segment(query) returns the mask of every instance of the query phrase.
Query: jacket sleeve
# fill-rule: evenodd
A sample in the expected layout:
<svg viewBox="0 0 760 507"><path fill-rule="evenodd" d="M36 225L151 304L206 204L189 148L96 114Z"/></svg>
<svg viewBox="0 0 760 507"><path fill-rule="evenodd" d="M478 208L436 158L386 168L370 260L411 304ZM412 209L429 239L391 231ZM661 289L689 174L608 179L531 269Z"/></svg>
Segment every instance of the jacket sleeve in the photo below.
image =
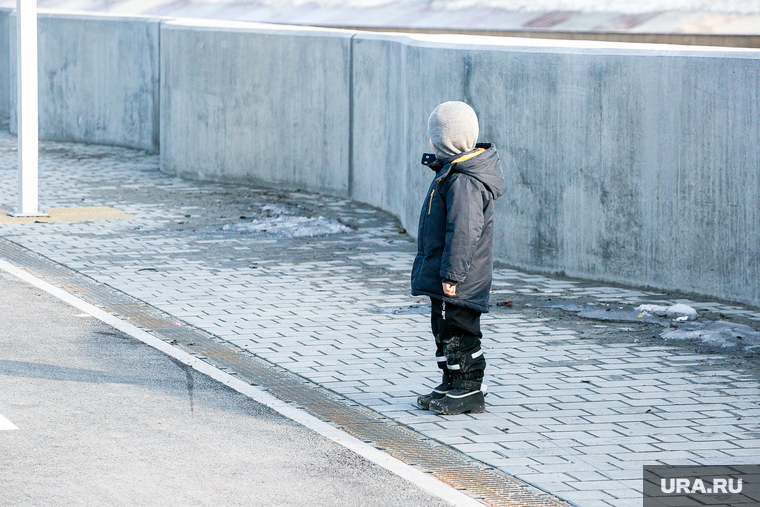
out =
<svg viewBox="0 0 760 507"><path fill-rule="evenodd" d="M477 245L483 231L484 222L483 201L480 185L471 178L461 174L453 178L445 194L447 216L446 225L445 244L442 259L440 273L442 279L456 283L463 281L466 277L476 251Z"/></svg>

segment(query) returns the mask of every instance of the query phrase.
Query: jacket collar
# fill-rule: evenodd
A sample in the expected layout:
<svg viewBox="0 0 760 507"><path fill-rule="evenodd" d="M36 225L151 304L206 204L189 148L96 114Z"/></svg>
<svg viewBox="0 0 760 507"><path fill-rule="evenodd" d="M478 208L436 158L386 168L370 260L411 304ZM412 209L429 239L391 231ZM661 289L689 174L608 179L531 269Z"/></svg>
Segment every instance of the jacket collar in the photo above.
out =
<svg viewBox="0 0 760 507"><path fill-rule="evenodd" d="M487 151L485 147L479 146L473 150L437 161L442 164L442 167L438 173L435 180L437 184L447 177L451 172L455 164L462 163L467 161Z"/></svg>

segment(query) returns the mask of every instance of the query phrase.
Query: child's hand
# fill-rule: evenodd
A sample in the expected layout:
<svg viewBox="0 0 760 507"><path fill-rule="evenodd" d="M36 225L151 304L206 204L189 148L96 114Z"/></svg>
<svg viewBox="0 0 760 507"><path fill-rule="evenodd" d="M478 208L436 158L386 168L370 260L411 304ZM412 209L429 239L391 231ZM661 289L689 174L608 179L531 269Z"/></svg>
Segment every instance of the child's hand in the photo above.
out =
<svg viewBox="0 0 760 507"><path fill-rule="evenodd" d="M456 285L454 285L444 282L442 282L443 291L444 295L449 296L455 296L456 294Z"/></svg>

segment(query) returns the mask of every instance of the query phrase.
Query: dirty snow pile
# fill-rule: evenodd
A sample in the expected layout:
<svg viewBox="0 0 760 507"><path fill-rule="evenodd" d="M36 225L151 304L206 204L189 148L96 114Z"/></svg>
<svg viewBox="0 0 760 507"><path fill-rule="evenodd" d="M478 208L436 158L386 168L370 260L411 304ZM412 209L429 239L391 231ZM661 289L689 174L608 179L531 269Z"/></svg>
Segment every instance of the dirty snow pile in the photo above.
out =
<svg viewBox="0 0 760 507"><path fill-rule="evenodd" d="M723 321L707 321L695 322L675 328L668 329L661 333L662 338L670 340L696 340L701 342L704 347L718 352L727 351L760 352L760 332L748 326L742 324Z"/></svg>
<svg viewBox="0 0 760 507"><path fill-rule="evenodd" d="M310 237L350 232L350 228L336 221L321 217L285 216L255 219L250 222L243 222L225 225L222 230L243 233L258 233L287 238Z"/></svg>
<svg viewBox="0 0 760 507"><path fill-rule="evenodd" d="M664 329L658 334L665 339L698 342L701 350L720 353L731 353L743 355L760 354L760 332L749 326L725 320L714 321L699 315L696 309L684 303L666 305L650 304L642 304L636 307L624 305L589 302L551 302L546 304L529 303L525 306L539 306L555 308L575 313L580 317L594 320L618 322L642 322L659 325Z"/></svg>
<svg viewBox="0 0 760 507"><path fill-rule="evenodd" d="M669 306L663 306L651 304L643 304L636 308L636 311L642 314L650 314L662 317L672 318L677 321L685 321L690 319L696 318L698 314L696 310L692 307L684 304L676 304Z"/></svg>
<svg viewBox="0 0 760 507"><path fill-rule="evenodd" d="M669 319L680 325L672 325L661 333L662 337L669 340L693 340L701 342L702 347L716 351L729 351L760 352L760 332L748 326L742 324L724 321L697 320L699 314L693 307L683 304L677 304L669 306L662 306L650 304L637 306L636 310L642 314L650 314Z"/></svg>
<svg viewBox="0 0 760 507"><path fill-rule="evenodd" d="M260 234L284 238L314 237L349 232L350 228L337 221L320 216L314 217L300 215L298 208L284 205L267 203L251 206L259 209L259 217L250 221L240 222L223 226L222 230L239 233Z"/></svg>

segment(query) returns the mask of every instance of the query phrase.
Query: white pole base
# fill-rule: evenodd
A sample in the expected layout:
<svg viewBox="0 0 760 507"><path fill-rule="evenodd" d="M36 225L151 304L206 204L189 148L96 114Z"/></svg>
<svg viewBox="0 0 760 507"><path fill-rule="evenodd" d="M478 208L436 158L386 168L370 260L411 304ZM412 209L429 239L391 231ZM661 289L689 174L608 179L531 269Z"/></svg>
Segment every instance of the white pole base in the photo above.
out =
<svg viewBox="0 0 760 507"><path fill-rule="evenodd" d="M17 212L18 208L12 208L7 211L7 216L18 217L47 217L51 216L47 213L47 210L42 210L37 212L25 213L18 211Z"/></svg>
<svg viewBox="0 0 760 507"><path fill-rule="evenodd" d="M38 116L38 43L37 0L17 0L18 53L17 58L17 90L18 136L19 192L18 206L14 216L40 216L38 197L38 137L39 133Z"/></svg>

